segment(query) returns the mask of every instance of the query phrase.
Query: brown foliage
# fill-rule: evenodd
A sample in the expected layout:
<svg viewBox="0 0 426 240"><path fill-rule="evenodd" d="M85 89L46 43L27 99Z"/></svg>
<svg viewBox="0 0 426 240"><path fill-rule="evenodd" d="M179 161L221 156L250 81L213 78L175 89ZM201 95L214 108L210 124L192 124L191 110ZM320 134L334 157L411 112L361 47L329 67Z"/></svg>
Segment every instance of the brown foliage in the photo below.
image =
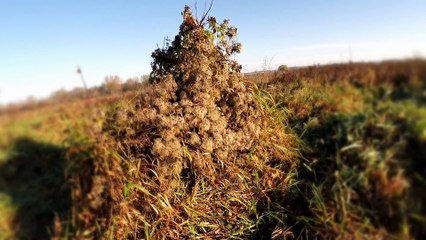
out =
<svg viewBox="0 0 426 240"><path fill-rule="evenodd" d="M86 196L76 196L77 201L86 202L89 196L102 201L78 210L80 225L94 231L95 221L106 219L101 225L103 236L112 236L117 239L131 238L136 239L151 237L161 239L165 237L179 239L200 236L207 238L220 238L231 235L246 236L253 232L254 212L250 205L266 198L267 193L279 187L284 188L286 174L293 165L294 154L287 150L296 144L293 135L286 133L283 127L255 100L252 89L244 84L240 71L240 65L231 59L232 55L240 50L241 45L235 42L236 28L228 26L229 21L218 24L214 18L208 18L208 24L199 21L192 16L187 6L183 14L183 22L174 41L163 49L157 49L153 54L153 69L148 90L129 105L111 112L105 121L99 147L109 152L95 159L91 189L84 190Z"/></svg>

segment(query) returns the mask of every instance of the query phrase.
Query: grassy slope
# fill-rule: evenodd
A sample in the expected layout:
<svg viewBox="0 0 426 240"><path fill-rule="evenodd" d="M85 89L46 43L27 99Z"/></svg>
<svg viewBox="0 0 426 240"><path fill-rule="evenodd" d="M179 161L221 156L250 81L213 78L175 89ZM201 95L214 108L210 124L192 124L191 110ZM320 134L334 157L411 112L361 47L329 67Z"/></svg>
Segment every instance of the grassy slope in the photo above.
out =
<svg viewBox="0 0 426 240"><path fill-rule="evenodd" d="M0 238L5 239L10 238L16 224L17 220L14 215L21 210L18 209L26 202L31 202L30 197L17 192L23 193L28 190L24 183L17 185L21 176L21 169L17 170L14 162L19 162L19 158L23 158L24 155L35 154L29 148L34 147L38 147L34 140L42 142L50 142L52 131L47 131L45 136L41 130L41 124L45 119L48 114L44 113L40 116L34 116L34 114L26 114L19 119L13 120L9 120L3 119L0 130L2 134L0 155L1 167L0 190L1 188L0 199L0 223ZM27 147L22 148L24 139L28 140ZM35 161L41 161L34 156L30 156ZM31 167L29 163L28 168ZM28 141L34 141L31 143ZM48 154L47 152L42 154Z"/></svg>
<svg viewBox="0 0 426 240"><path fill-rule="evenodd" d="M65 215L69 211L71 202L69 190L65 177L66 163L65 156L69 146L68 141L73 131L84 131L84 127L90 125L92 108L87 108L84 102L78 102L69 106L57 106L26 112L13 116L4 116L0 121L0 176L0 239L10 239L14 236L23 239L32 239L27 236L32 236L36 239L45 239L50 235L48 227L52 225L55 216Z"/></svg>
<svg viewBox="0 0 426 240"><path fill-rule="evenodd" d="M284 224L291 227L298 236L304 238L342 238L346 239L351 237L366 238L380 237L397 239L424 236L425 218L425 210L421 203L425 201L425 196L417 190L425 187L425 145L426 141L425 73L410 74L408 70L387 74L382 71L367 66L355 66L347 74L338 67L327 73L327 69L304 80L293 78L289 81L288 76L276 74L264 83L264 88L274 96L274 105L286 113L288 123L304 142L303 157L298 170L298 181L287 194L288 205L286 210L289 216ZM330 80L337 74L339 79L330 85ZM367 76L372 70L375 74L374 78ZM412 68L418 72L425 66Z"/></svg>
<svg viewBox="0 0 426 240"><path fill-rule="evenodd" d="M300 148L302 155L294 183L282 197L272 198L272 203L258 221L260 232L280 236L310 238L317 236L321 238L356 236L360 238L379 236L399 238L411 235L424 236L425 212L420 203L425 197L417 190L425 187L425 154L426 134L425 79L403 68L399 71L408 74L406 79L395 74L387 80L381 80L379 72L386 72L387 68L360 70L355 66L344 71L338 68L330 68L317 73L313 69L299 70L286 74L256 75L255 79L259 85L259 96L274 111L279 118L297 134L302 141ZM73 151L73 145L85 144L84 133L93 129L93 117L111 104L78 102L65 106L58 106L22 113L12 117L3 117L0 122L0 239L10 239L13 235L24 238L29 235L45 238L53 228L55 215L67 215L71 200L66 180L67 152Z"/></svg>

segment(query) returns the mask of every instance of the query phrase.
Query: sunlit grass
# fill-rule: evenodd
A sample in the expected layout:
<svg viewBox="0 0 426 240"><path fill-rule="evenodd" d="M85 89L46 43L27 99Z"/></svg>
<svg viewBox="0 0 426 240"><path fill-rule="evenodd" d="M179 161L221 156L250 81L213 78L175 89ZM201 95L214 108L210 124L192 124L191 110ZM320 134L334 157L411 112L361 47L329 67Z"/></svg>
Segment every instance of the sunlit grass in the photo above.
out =
<svg viewBox="0 0 426 240"><path fill-rule="evenodd" d="M280 80L280 75L269 77L255 88L255 96L262 110L273 116L273 120L291 136L296 145L284 148L275 146L284 155L293 159L297 167L283 174L275 172L273 168L263 167L272 177L269 181L261 171L235 171L235 175L244 182L244 189L258 189L279 179L276 189L263 193L264 198L252 198L237 191L229 191L225 188L212 189L204 180L194 182L190 192L187 184L180 184L170 196L150 192L148 188L158 183L151 181L157 173L153 166L142 165L128 154L126 149L104 149L98 147L99 142L111 140L98 134L109 118L103 112L117 113L131 102L127 99L112 103L74 104L25 112L0 120L0 167L24 158L40 163L45 160L52 161L52 156L65 162L64 177L78 172L85 176L92 176L92 159L105 159L100 163L107 164L109 159L115 158L127 163L127 173L133 177L115 192L131 202L138 196L151 199L149 209L165 217L176 216L177 209L186 215L189 220L183 223L193 238L202 238L204 232L213 232L226 224L207 214L208 207L205 212L197 210L193 206L212 206L231 216L234 225L243 226L239 229L229 228L229 238L243 238L247 236L272 236L276 239L349 238L367 238L406 239L424 235L426 220L423 203L426 180L424 176L424 162L426 138L426 111L422 81L408 82L401 87L386 83L358 84L345 77L332 83L318 80L325 77L319 73L305 78ZM13 239L17 229L12 220L24 204L6 188L0 191L0 239ZM47 226L48 235L60 230L64 238L72 238L78 232L80 236L89 235L95 230L101 235L114 238L112 234L119 224L120 218L112 219L107 234L98 226L106 219L95 219L95 224L88 230L63 215L63 222ZM146 239L154 239L163 223L141 218L126 230L131 235L134 228L143 229ZM256 168L262 168L261 156L257 155L256 148L269 143L260 143L249 150L248 156ZM81 178L79 184L89 189L91 182L97 183L95 179ZM97 203L82 199L73 206ZM49 175L43 175L33 181L49 181ZM0 172L0 186L8 185L1 176L10 176ZM79 191L73 193L73 200L77 199ZM145 168L146 175L141 175L140 168ZM33 185L20 185L23 190ZM119 127L118 131L126 130L124 125ZM242 209L247 210L247 214L238 213Z"/></svg>

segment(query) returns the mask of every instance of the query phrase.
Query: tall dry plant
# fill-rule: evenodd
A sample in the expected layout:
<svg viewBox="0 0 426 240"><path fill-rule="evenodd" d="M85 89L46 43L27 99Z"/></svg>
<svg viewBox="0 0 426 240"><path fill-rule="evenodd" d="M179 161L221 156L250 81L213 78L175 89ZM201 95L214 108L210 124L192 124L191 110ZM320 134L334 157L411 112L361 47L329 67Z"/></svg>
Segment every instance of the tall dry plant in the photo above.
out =
<svg viewBox="0 0 426 240"><path fill-rule="evenodd" d="M267 108L258 102L252 89L243 82L239 64L233 60L233 55L241 51L241 44L236 41L237 29L229 25L229 19L219 23L212 17L198 21L192 14L189 7L185 7L179 33L172 42L168 42L165 47L154 51L150 84L146 92L127 105L119 107L108 113L99 137L99 143L94 150L97 154L86 173L91 176L89 183L81 183L88 180L80 175L76 177L81 182L75 185L75 220L80 236L111 237L115 239L180 239L198 237L206 238L247 237L257 231L259 220L257 206L260 202L267 201L269 192L285 187L288 173L293 166L295 138L292 134L286 133L282 125Z"/></svg>

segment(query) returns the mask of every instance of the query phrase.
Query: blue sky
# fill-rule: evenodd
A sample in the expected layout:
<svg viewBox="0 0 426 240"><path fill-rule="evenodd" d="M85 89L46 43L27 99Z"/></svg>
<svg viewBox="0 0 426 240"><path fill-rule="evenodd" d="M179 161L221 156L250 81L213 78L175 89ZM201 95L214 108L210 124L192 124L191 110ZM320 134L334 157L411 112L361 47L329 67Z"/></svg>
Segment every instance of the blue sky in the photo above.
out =
<svg viewBox="0 0 426 240"><path fill-rule="evenodd" d="M0 104L24 100L29 96L44 97L61 88L70 89L82 85L76 71L76 66L80 64L89 86L100 85L106 75L120 75L123 79L150 73L151 53L166 36L172 37L177 33L181 18L181 13L185 4L194 7L197 1L199 16L206 5L204 0L179 1L175 0L155 1L128 0L124 1L100 0L78 0L68 1L46 0L0 0ZM282 63L291 66L347 61L351 58L355 61L365 61L418 56L426 56L426 1L365 0L351 1L347 0L333 1L298 1L294 0L280 1L215 0L213 8L210 13L219 20L229 18L239 31L238 39L243 45L243 52L237 57L246 72L262 69L265 57L271 60L270 67L275 68Z"/></svg>

